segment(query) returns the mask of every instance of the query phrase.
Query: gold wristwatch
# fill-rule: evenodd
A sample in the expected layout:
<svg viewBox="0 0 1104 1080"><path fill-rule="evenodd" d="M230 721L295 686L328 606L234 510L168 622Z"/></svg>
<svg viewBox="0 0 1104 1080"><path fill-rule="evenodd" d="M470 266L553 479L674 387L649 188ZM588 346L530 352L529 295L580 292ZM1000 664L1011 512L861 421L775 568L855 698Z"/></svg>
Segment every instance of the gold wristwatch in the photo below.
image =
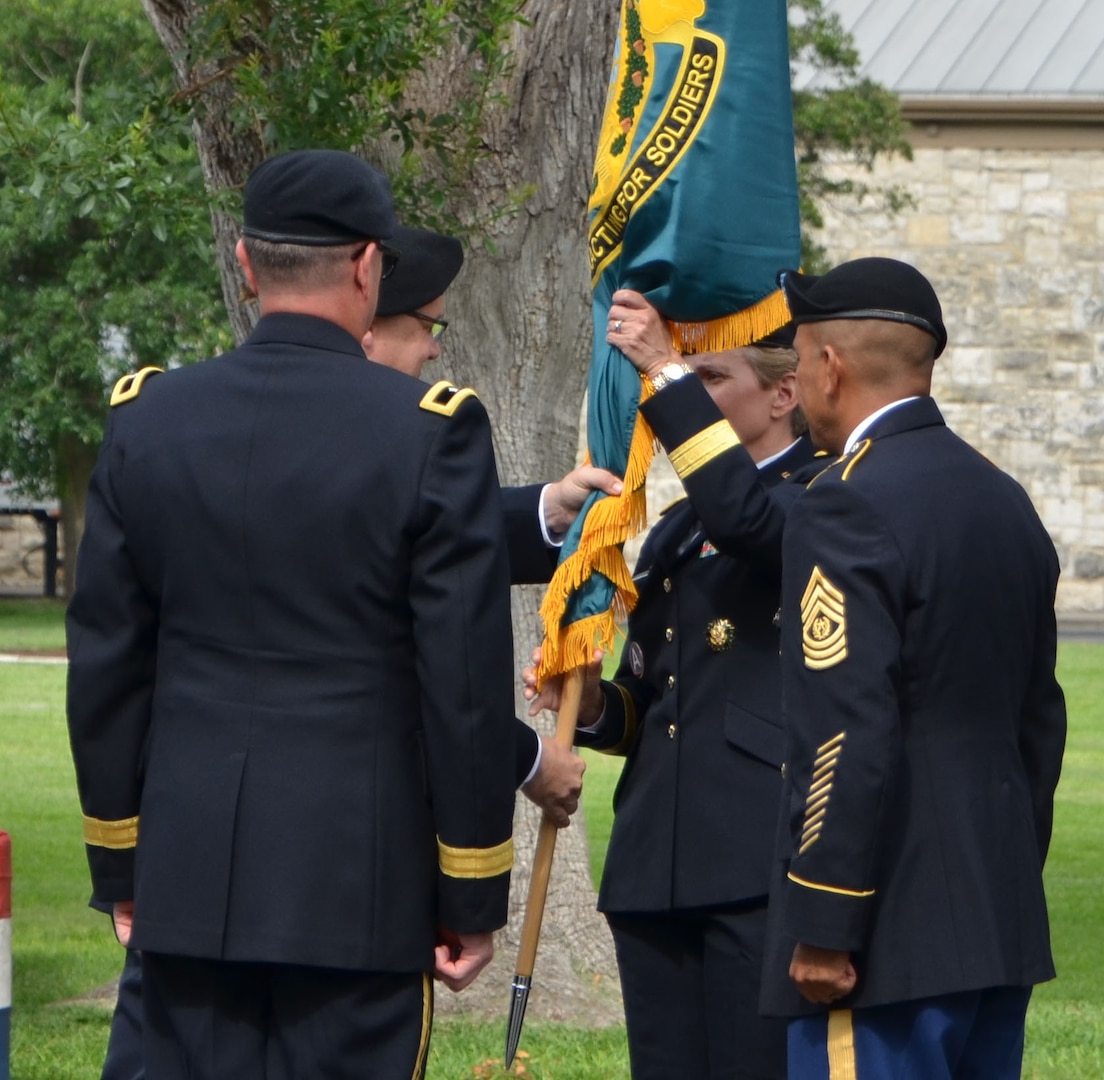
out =
<svg viewBox="0 0 1104 1080"><path fill-rule="evenodd" d="M659 372L649 378L653 391L657 392L670 383L692 373L693 369L688 364L671 362L662 367Z"/></svg>

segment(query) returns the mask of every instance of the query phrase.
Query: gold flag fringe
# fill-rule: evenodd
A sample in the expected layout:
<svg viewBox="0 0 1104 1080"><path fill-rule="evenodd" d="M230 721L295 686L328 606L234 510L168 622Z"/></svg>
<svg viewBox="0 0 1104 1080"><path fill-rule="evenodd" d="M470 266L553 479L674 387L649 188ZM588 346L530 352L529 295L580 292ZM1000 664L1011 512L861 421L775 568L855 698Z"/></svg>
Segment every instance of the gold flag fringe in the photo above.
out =
<svg viewBox="0 0 1104 1080"><path fill-rule="evenodd" d="M540 608L545 634L537 677L539 686L552 677L589 663L596 648L608 652L613 648L619 622L623 623L637 601L637 591L622 551L623 542L642 531L648 522L644 485L655 448L655 437L643 416L638 411L634 424L622 494L598 499L587 513L578 547L555 571ZM570 596L596 572L604 575L616 589L610 610L562 625ZM642 380L640 401L644 401L653 393L650 382Z"/></svg>
<svg viewBox="0 0 1104 1080"><path fill-rule="evenodd" d="M707 322L669 322L675 348L683 354L693 354L705 352L718 352L743 346L763 338L787 323L791 317L783 292L780 288L745 310Z"/></svg>

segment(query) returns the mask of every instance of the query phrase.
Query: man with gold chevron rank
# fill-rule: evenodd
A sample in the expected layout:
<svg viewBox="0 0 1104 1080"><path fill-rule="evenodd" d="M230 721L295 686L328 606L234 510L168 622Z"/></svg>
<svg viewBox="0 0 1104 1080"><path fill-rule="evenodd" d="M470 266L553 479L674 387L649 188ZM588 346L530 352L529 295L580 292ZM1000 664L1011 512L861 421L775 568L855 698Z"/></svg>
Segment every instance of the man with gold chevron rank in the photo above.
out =
<svg viewBox="0 0 1104 1080"><path fill-rule="evenodd" d="M640 599L631 613L621 663L612 681L599 683L596 669L587 685L577 743L627 758L615 800L615 817L598 900L614 935L625 1008L633 1080L778 1080L785 1076L785 1024L758 1016L759 981L783 758L777 628L782 530L788 509L802 488L786 481L814 457L796 402L791 328L750 346L680 357L657 313L638 292L614 293L608 339L623 351L655 391L641 406L689 493L652 528L633 571Z"/></svg>
<svg viewBox="0 0 1104 1080"><path fill-rule="evenodd" d="M385 178L349 153L309 151L277 155L256 168L245 187L245 232L237 253L260 300L261 318L249 340L225 356L120 386L89 493L87 526L69 615L69 721L95 895L113 904L119 937L142 951L143 1055L151 1078L423 1076L435 974L454 990L470 982L491 957L493 931L506 922L516 776L508 574L500 497L486 412L471 393L423 383L365 359L362 343L374 317L380 279L393 264L391 199Z"/></svg>
<svg viewBox="0 0 1104 1080"><path fill-rule="evenodd" d="M788 516L783 545L782 672L788 767L777 876L772 888L763 1005L768 1014L789 1016L789 1076L803 1080L832 1077L1012 1080L1020 1075L1025 1014L1032 985L1054 977L1042 877L1065 738L1065 706L1054 672L1056 640L1053 605L1058 566L1054 548L1024 490L947 429L930 393L932 369L947 340L932 284L912 267L892 259L866 258L843 264L820 278L787 271L781 278L797 326L798 390L814 442L840 457L811 482Z"/></svg>

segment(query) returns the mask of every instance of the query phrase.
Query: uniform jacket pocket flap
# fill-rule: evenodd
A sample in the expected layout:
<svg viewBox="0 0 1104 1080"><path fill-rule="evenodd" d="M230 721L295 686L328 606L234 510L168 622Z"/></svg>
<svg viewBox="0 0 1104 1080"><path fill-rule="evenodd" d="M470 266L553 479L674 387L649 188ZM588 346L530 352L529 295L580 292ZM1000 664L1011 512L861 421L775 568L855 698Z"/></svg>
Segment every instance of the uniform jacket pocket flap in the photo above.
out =
<svg viewBox="0 0 1104 1080"><path fill-rule="evenodd" d="M750 712L729 701L726 706L725 721L725 735L728 742L737 748L775 767L780 767L784 759L785 739L782 727L771 721Z"/></svg>

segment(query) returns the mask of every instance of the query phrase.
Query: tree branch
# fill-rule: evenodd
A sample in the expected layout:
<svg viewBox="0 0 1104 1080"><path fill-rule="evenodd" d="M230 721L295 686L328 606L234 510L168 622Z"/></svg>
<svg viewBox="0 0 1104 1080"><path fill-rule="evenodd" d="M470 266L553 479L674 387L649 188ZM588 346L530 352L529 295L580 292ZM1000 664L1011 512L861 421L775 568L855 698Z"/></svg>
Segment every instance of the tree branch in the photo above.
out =
<svg viewBox="0 0 1104 1080"><path fill-rule="evenodd" d="M84 49L78 66L75 83L74 104L74 111L77 118L82 119L83 95L83 82L92 47L92 41L88 40Z"/></svg>

